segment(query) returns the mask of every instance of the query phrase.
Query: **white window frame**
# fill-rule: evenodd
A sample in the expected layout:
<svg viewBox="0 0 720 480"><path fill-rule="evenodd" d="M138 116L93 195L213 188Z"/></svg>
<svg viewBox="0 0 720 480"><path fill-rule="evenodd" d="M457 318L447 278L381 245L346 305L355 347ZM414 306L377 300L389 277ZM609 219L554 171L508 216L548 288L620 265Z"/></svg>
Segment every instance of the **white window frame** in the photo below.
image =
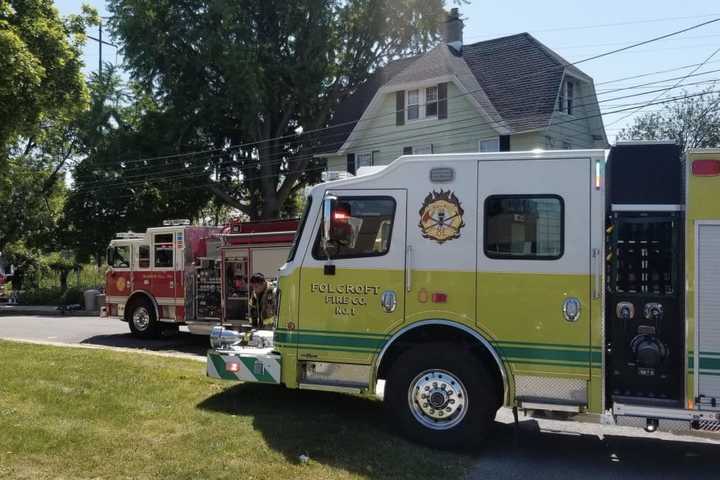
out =
<svg viewBox="0 0 720 480"><path fill-rule="evenodd" d="M151 270L156 271L171 271L175 270L175 266L178 260L178 253L175 242L175 232L159 232L153 233L151 239L152 239L150 256L151 260ZM156 245L159 245L155 238L159 235L165 235L169 233L172 237L172 243L173 261L171 266L167 267L160 267L156 266Z"/></svg>
<svg viewBox="0 0 720 480"><path fill-rule="evenodd" d="M421 113L421 88L407 90L405 95L406 101L406 109L405 107L406 121L409 122L417 121L422 118ZM417 118L410 118L410 107L417 107ZM417 92L417 103L410 103L411 92Z"/></svg>
<svg viewBox="0 0 720 480"><path fill-rule="evenodd" d="M427 144L423 144L413 145L403 147L402 152L407 148L411 149L410 155L429 154L434 153L434 148L432 142ZM401 154L407 155L405 152Z"/></svg>
<svg viewBox="0 0 720 480"><path fill-rule="evenodd" d="M135 244L133 248L134 264L136 270L147 271L151 270L152 265L150 257L151 257L152 246L144 243L140 244ZM147 258L148 262L148 266L144 267L140 266L140 250L143 246L148 248L148 256Z"/></svg>
<svg viewBox="0 0 720 480"><path fill-rule="evenodd" d="M495 137L485 138L478 140L478 152L500 152L500 140L499 136ZM497 149L489 149L483 150L483 144L489 144L489 142L493 142Z"/></svg>
<svg viewBox="0 0 720 480"><path fill-rule="evenodd" d="M556 110L573 116L576 105L574 101L578 85L578 81L572 77L566 76L563 79L557 101ZM567 88L569 83L572 88ZM572 93L568 91L572 89Z"/></svg>
<svg viewBox="0 0 720 480"><path fill-rule="evenodd" d="M367 152L363 152L355 153L355 171L357 172L360 167L363 166L373 166L374 164L374 160L372 152L368 151ZM360 165L360 158L362 157L367 158L367 165Z"/></svg>
<svg viewBox="0 0 720 480"><path fill-rule="evenodd" d="M405 118L406 122L414 122L426 120L438 119L439 101L439 89L437 84L432 85L420 86L406 90L405 93ZM427 108L428 89L434 89L435 95L435 99L431 102L436 104L436 113L431 115L427 115ZM409 118L410 106L417 106L418 112L417 118ZM417 104L413 103L410 103L410 92L417 92Z"/></svg>

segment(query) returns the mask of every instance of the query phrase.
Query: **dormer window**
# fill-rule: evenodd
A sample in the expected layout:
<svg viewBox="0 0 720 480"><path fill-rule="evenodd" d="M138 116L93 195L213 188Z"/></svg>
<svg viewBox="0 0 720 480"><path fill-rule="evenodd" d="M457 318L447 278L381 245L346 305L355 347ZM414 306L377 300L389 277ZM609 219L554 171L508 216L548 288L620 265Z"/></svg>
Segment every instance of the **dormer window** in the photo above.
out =
<svg viewBox="0 0 720 480"><path fill-rule="evenodd" d="M425 117L437 117L437 112L438 90L437 86L425 88L426 95L425 110Z"/></svg>
<svg viewBox="0 0 720 480"><path fill-rule="evenodd" d="M406 93L406 111L407 121L421 120L428 118L437 118L438 114L438 86L429 87L409 90Z"/></svg>
<svg viewBox="0 0 720 480"><path fill-rule="evenodd" d="M561 112L564 112L570 115L573 115L574 105L574 95L575 85L573 81L566 78L562 83L558 97L557 110Z"/></svg>

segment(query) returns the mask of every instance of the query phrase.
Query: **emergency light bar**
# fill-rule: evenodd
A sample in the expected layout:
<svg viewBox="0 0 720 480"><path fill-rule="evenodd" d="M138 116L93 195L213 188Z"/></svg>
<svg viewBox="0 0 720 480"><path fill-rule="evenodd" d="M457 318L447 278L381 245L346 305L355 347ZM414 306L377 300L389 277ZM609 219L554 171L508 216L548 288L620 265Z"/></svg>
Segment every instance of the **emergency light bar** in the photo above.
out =
<svg viewBox="0 0 720 480"><path fill-rule="evenodd" d="M143 233L127 232L116 233L116 238L123 239L141 239L145 238L145 234Z"/></svg>
<svg viewBox="0 0 720 480"><path fill-rule="evenodd" d="M171 226L186 225L190 225L191 221L188 219L172 219L168 220L163 220L163 226Z"/></svg>

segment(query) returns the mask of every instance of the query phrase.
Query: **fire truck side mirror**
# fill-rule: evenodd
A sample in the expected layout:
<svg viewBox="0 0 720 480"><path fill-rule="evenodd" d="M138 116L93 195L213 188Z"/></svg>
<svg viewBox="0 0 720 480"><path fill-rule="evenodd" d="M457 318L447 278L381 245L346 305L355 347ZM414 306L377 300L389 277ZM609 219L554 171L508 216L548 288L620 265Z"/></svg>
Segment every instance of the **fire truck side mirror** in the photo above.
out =
<svg viewBox="0 0 720 480"><path fill-rule="evenodd" d="M332 237L333 231L333 215L337 201L337 197L326 194L323 199L322 222L323 226L322 233L322 243L323 249L328 259L330 259L332 247L330 245L333 239Z"/></svg>

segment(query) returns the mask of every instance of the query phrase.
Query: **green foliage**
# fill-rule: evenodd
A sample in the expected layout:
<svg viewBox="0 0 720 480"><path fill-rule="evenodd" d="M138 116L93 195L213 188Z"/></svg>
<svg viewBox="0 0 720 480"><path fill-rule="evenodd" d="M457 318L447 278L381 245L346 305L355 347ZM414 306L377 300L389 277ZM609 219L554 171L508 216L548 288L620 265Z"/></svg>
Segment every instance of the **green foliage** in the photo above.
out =
<svg viewBox="0 0 720 480"><path fill-rule="evenodd" d="M69 288L63 291L60 287L48 287L44 288L38 288L30 290L23 290L21 294L17 297L18 304L24 305L45 306L53 306L78 304L84 307L84 297L83 290L75 287Z"/></svg>
<svg viewBox="0 0 720 480"><path fill-rule="evenodd" d="M0 158L5 157L20 135L27 138L37 133L44 119L69 118L84 107L87 94L81 72L81 48L84 41L83 31L86 25L97 20L97 14L86 7L84 16L71 17L64 22L51 2L43 0L7 0L0 3Z"/></svg>
<svg viewBox="0 0 720 480"><path fill-rule="evenodd" d="M679 101L666 104L658 111L644 114L635 119L634 124L621 130L617 136L617 140L671 140L677 143L684 150L695 148L716 148L720 146L720 95L714 86L709 88L701 95L689 96Z"/></svg>
<svg viewBox="0 0 720 480"><path fill-rule="evenodd" d="M62 180L63 168L73 153L73 121L87 105L87 91L81 71L81 48L84 41L84 28L98 20L97 12L85 6L82 15L61 19L51 2L44 0L5 0L0 3L0 251L13 242L22 241L31 247L52 242L56 223L61 213L65 190Z"/></svg>
<svg viewBox="0 0 720 480"><path fill-rule="evenodd" d="M366 80L374 69L395 57L425 50L436 40L440 23L445 19L442 0L307 0L290 2L283 0L234 0L222 1L191 0L181 3L171 0L111 0L109 4L115 36L124 44L123 53L135 79L158 101L158 111L169 114L175 126L169 128L180 144L167 152L182 152L192 142L219 150L194 160L201 161L215 172L212 190L219 198L253 218L276 218L288 199L306 182L317 180L321 168L313 153L320 140L316 135L297 133L325 126L337 102ZM244 146L227 151L228 145ZM169 146L168 142L158 142L161 147Z"/></svg>
<svg viewBox="0 0 720 480"><path fill-rule="evenodd" d="M106 65L101 76L94 74L90 77L91 106L78 122L79 151L84 159L73 169L73 189L69 195L62 224L63 244L76 250L80 259L86 261L91 257L100 258L116 232L125 230L144 231L146 227L159 225L163 219L193 217L208 203L210 194L207 189L197 188L207 185L202 177L205 164L190 158L173 157L144 162L136 159L157 156L183 142L182 137L178 134L177 125L170 114L158 111L152 99L148 97L135 84L125 85L113 65ZM196 150L200 145L187 142L183 148Z"/></svg>

